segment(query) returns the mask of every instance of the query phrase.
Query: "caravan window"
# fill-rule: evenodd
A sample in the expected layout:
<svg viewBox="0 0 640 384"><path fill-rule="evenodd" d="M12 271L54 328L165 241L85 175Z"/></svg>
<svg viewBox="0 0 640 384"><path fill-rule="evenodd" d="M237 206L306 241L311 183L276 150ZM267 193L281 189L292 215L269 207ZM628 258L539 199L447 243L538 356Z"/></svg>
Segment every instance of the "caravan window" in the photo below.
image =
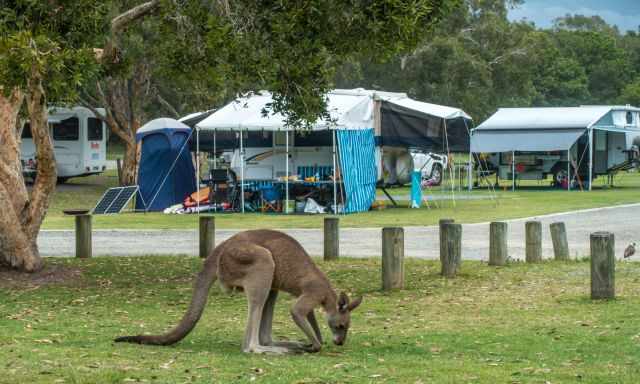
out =
<svg viewBox="0 0 640 384"><path fill-rule="evenodd" d="M103 125L101 120L93 117L88 117L88 141L99 141L103 140Z"/></svg>
<svg viewBox="0 0 640 384"><path fill-rule="evenodd" d="M627 125L632 125L633 123L633 116L632 112L627 112L626 115L626 121Z"/></svg>
<svg viewBox="0 0 640 384"><path fill-rule="evenodd" d="M32 138L32 134L31 130L30 123L25 123L23 127L23 129L21 137L22 139L26 139L26 138L30 139Z"/></svg>
<svg viewBox="0 0 640 384"><path fill-rule="evenodd" d="M76 117L71 117L60 122L52 124L53 128L53 139L61 141L77 141L79 138L79 119Z"/></svg>

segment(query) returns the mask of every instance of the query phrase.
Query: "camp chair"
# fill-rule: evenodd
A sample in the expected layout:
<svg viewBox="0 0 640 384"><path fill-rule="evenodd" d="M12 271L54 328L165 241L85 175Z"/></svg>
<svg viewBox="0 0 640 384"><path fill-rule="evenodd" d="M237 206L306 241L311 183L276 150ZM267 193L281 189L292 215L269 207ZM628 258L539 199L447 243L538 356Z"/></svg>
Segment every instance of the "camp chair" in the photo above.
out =
<svg viewBox="0 0 640 384"><path fill-rule="evenodd" d="M262 212L277 212L279 211L277 206L281 196L279 189L275 186L271 185L266 185L259 188L260 193L261 209Z"/></svg>

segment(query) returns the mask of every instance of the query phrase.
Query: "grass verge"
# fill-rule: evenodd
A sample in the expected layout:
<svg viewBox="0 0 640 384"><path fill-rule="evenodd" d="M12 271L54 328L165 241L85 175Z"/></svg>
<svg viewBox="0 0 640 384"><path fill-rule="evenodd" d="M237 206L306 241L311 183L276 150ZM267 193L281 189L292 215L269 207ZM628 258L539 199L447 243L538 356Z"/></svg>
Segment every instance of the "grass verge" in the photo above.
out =
<svg viewBox="0 0 640 384"><path fill-rule="evenodd" d="M447 281L438 276L437 262L408 260L406 264L406 290L386 294L379 291L380 261L344 259L330 263L318 262L336 286L351 293L365 295L364 303L354 314L349 340L344 348L327 344L319 354L288 356L255 356L240 353L246 307L243 295L226 296L215 286L202 319L193 333L172 348L114 344L111 340L115 335L163 331L180 320L190 295L192 277L201 260L185 257L142 257L138 258L48 259L50 268L73 271L64 278L14 281L6 276L0 283L0 383L112 383L135 382L190 383L531 383L605 383L636 383L640 373L640 334L636 323L640 308L640 263L618 263L616 280L618 300L598 303L588 299L589 264L585 262L546 262L535 266L517 263L503 268L491 268L480 262L464 262L460 278ZM301 335L287 315L291 299L281 294L274 325L276 338L298 339ZM321 325L324 334L329 333L323 319Z"/></svg>

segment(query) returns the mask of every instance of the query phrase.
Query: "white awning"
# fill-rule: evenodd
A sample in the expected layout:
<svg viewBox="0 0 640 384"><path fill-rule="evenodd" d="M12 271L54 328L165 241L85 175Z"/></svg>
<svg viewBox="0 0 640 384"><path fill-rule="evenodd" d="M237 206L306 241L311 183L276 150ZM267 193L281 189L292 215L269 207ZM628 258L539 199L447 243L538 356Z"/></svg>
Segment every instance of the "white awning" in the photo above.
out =
<svg viewBox="0 0 640 384"><path fill-rule="evenodd" d="M565 129L563 130L541 130L531 131L527 130L499 131L489 131L473 130L471 138L471 152L478 153L516 152L535 151L539 151L544 152L549 151L568 150L587 129Z"/></svg>
<svg viewBox="0 0 640 384"><path fill-rule="evenodd" d="M466 114L463 110L451 107L427 103L418 101L408 98L402 98L400 99L389 99L388 102L394 104L410 109L419 111L429 115L439 117L445 119L452 119L462 117L471 120L470 116Z"/></svg>

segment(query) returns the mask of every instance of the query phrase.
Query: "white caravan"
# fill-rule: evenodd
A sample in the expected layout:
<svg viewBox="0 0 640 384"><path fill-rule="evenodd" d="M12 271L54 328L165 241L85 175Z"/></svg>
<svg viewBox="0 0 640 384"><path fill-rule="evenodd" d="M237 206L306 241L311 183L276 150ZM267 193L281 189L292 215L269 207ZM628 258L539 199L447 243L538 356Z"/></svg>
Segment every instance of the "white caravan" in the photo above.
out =
<svg viewBox="0 0 640 384"><path fill-rule="evenodd" d="M107 135L105 124L95 116L93 112L87 108L79 107L67 108L55 107L50 109L48 118L49 132L53 140L59 182L64 182L70 178L98 174L103 172L107 169L106 150ZM35 146L32 138L30 126L26 122L22 136L21 158L24 176L35 177L37 164ZM104 109L98 109L99 112L104 113Z"/></svg>

